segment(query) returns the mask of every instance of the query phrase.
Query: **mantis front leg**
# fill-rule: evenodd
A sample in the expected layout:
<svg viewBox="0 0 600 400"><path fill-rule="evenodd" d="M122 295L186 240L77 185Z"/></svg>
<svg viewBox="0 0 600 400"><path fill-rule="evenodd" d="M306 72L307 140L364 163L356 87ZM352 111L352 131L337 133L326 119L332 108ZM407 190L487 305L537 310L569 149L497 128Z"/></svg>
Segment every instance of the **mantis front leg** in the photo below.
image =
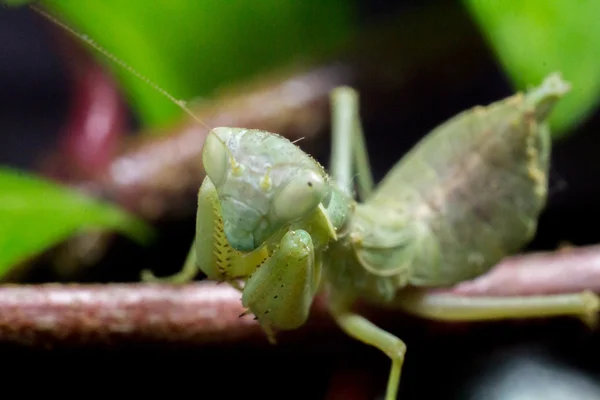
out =
<svg viewBox="0 0 600 400"><path fill-rule="evenodd" d="M313 299L320 280L320 264L315 262L315 255L311 237L305 230L287 231L279 245L269 258L248 278L243 290L242 303L252 311L267 334L270 342L274 343L274 336L272 328L286 330L294 329L304 324L308 318Z"/></svg>
<svg viewBox="0 0 600 400"><path fill-rule="evenodd" d="M198 203L196 223L196 236L186 259L183 269L179 272L171 276L161 278L157 278L148 271L143 271L142 280L153 282L184 283L192 280L200 270L210 279L221 282L227 282L235 288L241 290L237 280L247 278L267 257L268 250L264 246L248 253L239 252L232 248L225 236L223 229L223 223L220 204L215 187L209 178L205 177L198 194Z"/></svg>

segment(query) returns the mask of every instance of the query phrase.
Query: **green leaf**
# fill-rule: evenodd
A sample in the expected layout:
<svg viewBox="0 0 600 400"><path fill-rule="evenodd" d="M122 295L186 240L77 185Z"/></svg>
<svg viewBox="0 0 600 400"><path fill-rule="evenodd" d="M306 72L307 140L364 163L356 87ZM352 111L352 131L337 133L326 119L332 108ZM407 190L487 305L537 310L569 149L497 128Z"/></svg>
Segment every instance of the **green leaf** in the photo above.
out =
<svg viewBox="0 0 600 400"><path fill-rule="evenodd" d="M561 137L572 131L598 107L600 87L600 0L537 0L515 1L485 0L462 0L483 32L498 57L499 61L512 80L517 89L524 89L530 86L539 84L548 73L556 71L561 72L564 79L572 83L572 90L555 109L550 120L554 138Z"/></svg>
<svg viewBox="0 0 600 400"><path fill-rule="evenodd" d="M279 65L293 62L298 58L330 50L344 41L354 29L354 2L346 0L263 0L259 1L237 0L170 0L148 2L144 0L48 0L42 3L50 11L75 29L91 38L177 98L189 101L197 97L207 97L224 84L228 85ZM169 122L182 115L181 110L132 74L101 57L102 61L114 72L145 125L154 126Z"/></svg>
<svg viewBox="0 0 600 400"><path fill-rule="evenodd" d="M143 222L116 207L99 201L73 190L20 171L0 166L0 278L18 263L22 262L59 243L75 233L85 229L105 229L118 231L139 242L145 243L152 237L153 231Z"/></svg>

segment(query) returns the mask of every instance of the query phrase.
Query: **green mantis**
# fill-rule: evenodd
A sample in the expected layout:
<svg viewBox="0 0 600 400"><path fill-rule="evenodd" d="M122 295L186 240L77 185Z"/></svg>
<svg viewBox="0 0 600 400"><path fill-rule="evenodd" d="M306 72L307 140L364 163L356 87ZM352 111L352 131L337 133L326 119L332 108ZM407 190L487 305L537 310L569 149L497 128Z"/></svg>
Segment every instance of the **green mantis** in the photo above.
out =
<svg viewBox="0 0 600 400"><path fill-rule="evenodd" d="M182 272L174 277L156 278L147 272L143 280L181 282L192 280L200 269L210 279L228 283L241 291L241 303L253 314L273 343L277 331L299 328L307 321L314 296L324 292L331 315L344 333L385 353L392 361L385 400L396 399L407 346L403 341L352 310L358 300L438 320L479 320L560 316L572 316L592 321L600 306L600 301L593 293L503 298L461 298L424 290L428 288L447 287L483 274L503 258L521 249L535 234L538 218L546 203L551 145L546 120L554 105L570 88L558 74L551 74L538 86L487 106L470 109L443 123L407 153L377 186L373 184L359 116L358 93L345 86L332 92L332 151L329 176L322 166L290 141L274 133L234 127L212 128L204 144L202 160L207 174L199 190L195 240Z"/></svg>
<svg viewBox="0 0 600 400"><path fill-rule="evenodd" d="M463 112L435 129L390 171L381 183L373 190L358 114L358 95L351 88L341 87L332 92L333 146L330 175L313 159L283 137L267 132L237 128L213 128L204 145L203 161L207 175L199 191L196 235L194 249L196 262L189 261L188 273L195 265L211 279L231 283L242 292L242 304L252 312L273 342L275 331L298 328L307 320L312 302L317 292L326 292L331 315L348 335L382 350L392 361L386 399L395 399L406 349L404 342L351 311L357 299L400 309L425 317L438 319L473 320L569 315L589 319L598 311L598 299L591 293L513 298L459 298L425 292L422 288L445 287L478 276L528 242L536 232L537 219L546 202L550 139L545 120L555 104L570 88L556 73L547 77L540 86L495 103ZM357 181L363 201L354 200L352 174L363 177Z"/></svg>

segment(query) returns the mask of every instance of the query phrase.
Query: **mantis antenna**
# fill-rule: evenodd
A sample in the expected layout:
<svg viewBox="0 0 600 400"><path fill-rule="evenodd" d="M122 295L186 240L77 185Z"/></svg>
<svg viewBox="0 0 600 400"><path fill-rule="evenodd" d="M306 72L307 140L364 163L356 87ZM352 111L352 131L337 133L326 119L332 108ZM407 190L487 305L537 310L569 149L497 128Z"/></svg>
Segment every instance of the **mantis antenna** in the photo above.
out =
<svg viewBox="0 0 600 400"><path fill-rule="evenodd" d="M208 129L212 128L194 114L186 105L186 101L177 99L164 89L148 78L140 73L132 67L87 36L78 32L36 5L31 4L29 7L46 19L60 27L78 39L86 43L109 59L135 76L139 79L155 89L161 94L178 106L196 121Z"/></svg>

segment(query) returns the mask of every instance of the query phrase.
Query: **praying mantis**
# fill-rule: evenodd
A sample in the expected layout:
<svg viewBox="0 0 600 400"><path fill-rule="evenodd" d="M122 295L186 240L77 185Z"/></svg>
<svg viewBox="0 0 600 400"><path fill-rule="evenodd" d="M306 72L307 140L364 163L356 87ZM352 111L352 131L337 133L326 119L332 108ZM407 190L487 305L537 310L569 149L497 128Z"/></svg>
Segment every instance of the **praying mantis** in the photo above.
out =
<svg viewBox="0 0 600 400"><path fill-rule="evenodd" d="M277 331L297 329L307 321L315 295L324 292L331 317L346 334L385 353L391 361L385 400L396 400L407 347L401 339L352 310L358 300L432 319L472 321L498 319L570 316L592 321L600 308L600 300L592 292L508 298L478 297L461 298L425 290L449 286L479 276L529 242L536 232L538 218L547 201L551 140L547 119L556 103L571 89L559 74L551 74L537 86L494 103L464 111L435 128L390 170L376 187L373 182L360 117L358 92L349 87L340 87L331 92L332 144L329 172L296 145L278 134L239 127L213 127L205 141L201 157L207 175L198 191L195 239L182 271L171 277L156 278L146 270L142 280L178 283L192 281L200 270L210 279L228 283L241 292L242 305L253 314L273 344ZM109 52L37 8L39 12L114 60ZM194 117L185 105L143 77L138 75Z"/></svg>

